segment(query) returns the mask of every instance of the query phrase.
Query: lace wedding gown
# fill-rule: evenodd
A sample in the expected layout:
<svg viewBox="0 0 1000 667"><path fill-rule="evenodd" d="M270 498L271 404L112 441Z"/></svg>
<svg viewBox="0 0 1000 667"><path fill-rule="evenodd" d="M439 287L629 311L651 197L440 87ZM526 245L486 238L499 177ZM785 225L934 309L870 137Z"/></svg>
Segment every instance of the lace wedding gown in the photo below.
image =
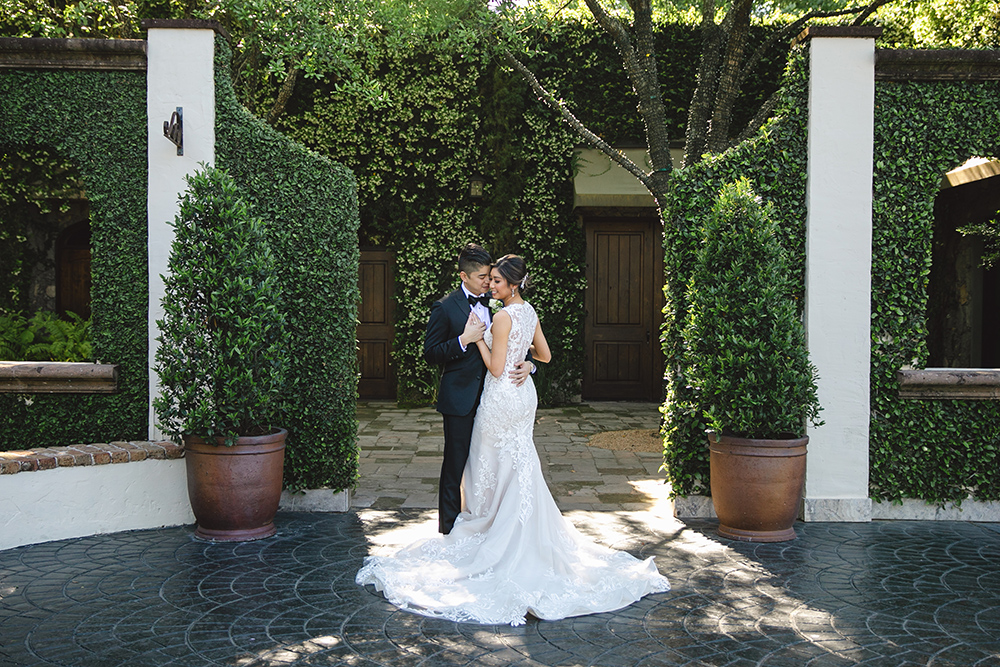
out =
<svg viewBox="0 0 1000 667"><path fill-rule="evenodd" d="M463 476L463 497L468 510L461 512L450 534L419 541L390 556L369 556L355 578L358 584L374 584L392 604L411 612L463 622L522 625L527 613L548 620L621 609L650 593L670 590L666 578L659 574L652 558L641 561L626 553L595 544L576 530L560 513L544 481L532 436L537 398L531 378L518 388L507 377L517 361L524 359L536 328L537 314L528 303L506 306L512 322L504 373L496 379L488 371L474 427L469 458ZM492 333L487 331L485 341L492 347Z"/></svg>

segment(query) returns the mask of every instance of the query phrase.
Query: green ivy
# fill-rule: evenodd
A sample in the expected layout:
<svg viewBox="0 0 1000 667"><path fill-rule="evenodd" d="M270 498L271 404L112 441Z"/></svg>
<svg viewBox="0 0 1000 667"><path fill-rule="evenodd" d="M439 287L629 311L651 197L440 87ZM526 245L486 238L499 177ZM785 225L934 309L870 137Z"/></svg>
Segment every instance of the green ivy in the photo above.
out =
<svg viewBox="0 0 1000 667"><path fill-rule="evenodd" d="M927 292L934 222L933 208L942 175L973 156L999 156L1000 92L995 83L953 82L876 82L874 167L870 456L870 495L879 500L918 498L930 502L1000 499L1000 405L995 401L928 400L900 399L896 372L903 367L923 368L927 360ZM803 285L806 163L807 53L801 49L793 53L787 72L783 102L776 115L757 137L722 155L675 174L670 218L665 226L666 305L662 338L667 365L663 431L667 476L676 495L709 494L704 408L689 384L680 329L688 315L684 292L699 239L697 228L723 183L745 174L762 197L774 205L784 248L791 253L800 291Z"/></svg>
<svg viewBox="0 0 1000 667"><path fill-rule="evenodd" d="M896 372L902 367L924 368L928 359L926 318L934 220L934 202L943 174L974 156L1000 157L1000 91L995 82L877 82L876 91L873 225L871 425L870 446L871 496L878 499L921 498L930 502L1000 499L1000 403L993 401L927 400L900 399Z"/></svg>
<svg viewBox="0 0 1000 667"><path fill-rule="evenodd" d="M286 324L289 354L287 376L278 425L287 428L285 486L290 489L329 487L337 491L354 486L358 473L358 460L356 411L357 365L355 336L358 298L358 212L356 182L350 170L308 150L254 117L236 100L229 74L230 50L223 38L216 39L216 161L236 182L242 195L251 203L254 214L263 219L274 256L283 299L280 305Z"/></svg>
<svg viewBox="0 0 1000 667"><path fill-rule="evenodd" d="M428 39L411 45L408 51L370 54L389 99L382 107L337 86L336 80L301 79L277 127L292 138L351 168L358 178L361 223L360 244L396 250L396 314L394 352L400 402L425 405L434 401L438 372L422 359L422 341L431 303L459 285L455 260L459 248L470 240L481 243L495 255L513 252L524 255L537 288L527 297L536 303L554 358L535 378L541 403L560 403L579 395L583 366L585 269L584 231L573 209L573 153L580 140L529 91L521 79L495 66L447 49L442 40ZM636 110L636 98L624 81L617 51L602 31L591 23L554 22L540 39L545 50L530 61L542 82L556 90L582 120L611 143L644 143L644 130ZM700 36L690 25L660 25L656 44L672 135L681 141L696 70ZM770 60L749 83L737 110L738 121L749 119L755 104L775 90L781 67ZM468 198L468 176L477 170L489 179L482 204ZM247 101L257 113L264 113L274 101L266 96ZM757 43L767 32L755 28L750 40Z"/></svg>
<svg viewBox="0 0 1000 667"><path fill-rule="evenodd" d="M108 395L0 395L0 449L9 450L86 441L145 439L147 427L147 246L146 193L147 183L145 74L140 72L98 72L1 70L0 75L0 145L13 152L45 152L60 163L71 163L82 179L90 206L92 238L92 315L93 355L96 360L119 365L119 393Z"/></svg>
<svg viewBox="0 0 1000 667"><path fill-rule="evenodd" d="M785 73L782 98L774 116L755 137L720 155L674 173L669 216L664 225L665 303L661 340L665 357L665 401L662 408L665 470L675 495L710 494L708 449L705 431L710 426L704 415L710 408L693 389L689 371L690 360L682 333L689 316L687 295L704 227L719 193L725 184L745 178L765 204L770 205L781 244L789 258L795 295L801 304L804 292L807 89L807 63L805 51L798 49L792 55Z"/></svg>

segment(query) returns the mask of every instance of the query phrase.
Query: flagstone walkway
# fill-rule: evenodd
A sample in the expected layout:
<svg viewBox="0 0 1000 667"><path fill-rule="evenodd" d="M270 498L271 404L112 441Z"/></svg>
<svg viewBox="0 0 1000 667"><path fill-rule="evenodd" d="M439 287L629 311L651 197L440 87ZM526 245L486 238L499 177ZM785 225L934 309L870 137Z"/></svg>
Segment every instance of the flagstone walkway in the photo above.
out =
<svg viewBox="0 0 1000 667"><path fill-rule="evenodd" d="M658 430L660 416L657 403L594 402L587 404L556 408L542 408L537 411L534 439L546 480L561 510L646 510L670 504L668 487L660 470L662 455L659 451L647 452L614 451L586 445L590 436L601 432L637 429ZM352 507L380 509L417 509L437 507L437 489L443 446L442 416L432 408L404 409L389 401L368 401L358 403L360 462L360 480L352 500Z"/></svg>

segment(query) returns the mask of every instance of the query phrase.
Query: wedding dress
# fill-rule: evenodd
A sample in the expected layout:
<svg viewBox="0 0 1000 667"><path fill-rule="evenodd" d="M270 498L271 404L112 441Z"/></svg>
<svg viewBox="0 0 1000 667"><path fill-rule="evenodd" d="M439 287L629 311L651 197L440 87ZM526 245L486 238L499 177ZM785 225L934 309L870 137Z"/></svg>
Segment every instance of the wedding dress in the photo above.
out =
<svg viewBox="0 0 1000 667"><path fill-rule="evenodd" d="M531 378L518 388L507 377L518 360L524 360L536 329L537 315L528 303L508 305L505 309L512 319L504 371L499 379L487 374L473 432L469 458L463 476L464 511L459 515L450 534L419 541L390 556L369 556L355 578L359 585L374 584L392 604L415 613L463 622L522 625L528 612L538 618L550 620L620 609L651 593L670 590L667 579L659 573L652 558L641 561L624 552L593 543L562 516L544 481L532 436L537 398ZM485 342L492 348L492 332L486 331Z"/></svg>

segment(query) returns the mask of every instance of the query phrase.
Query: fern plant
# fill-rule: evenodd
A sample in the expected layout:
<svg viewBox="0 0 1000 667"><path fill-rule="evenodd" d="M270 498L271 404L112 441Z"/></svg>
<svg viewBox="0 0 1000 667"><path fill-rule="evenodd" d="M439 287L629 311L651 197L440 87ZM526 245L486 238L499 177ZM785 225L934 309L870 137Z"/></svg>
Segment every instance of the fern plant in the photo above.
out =
<svg viewBox="0 0 1000 667"><path fill-rule="evenodd" d="M21 313L16 312L11 314L0 314L0 359L11 361L24 360L26 348L34 341L34 332L28 328L28 323Z"/></svg>
<svg viewBox="0 0 1000 667"><path fill-rule="evenodd" d="M47 311L38 311L28 320L20 313L0 314L0 359L11 361L46 361L77 362L90 360L92 356L91 323L89 319L85 320L73 312L67 312L70 321L62 319L55 313Z"/></svg>
<svg viewBox="0 0 1000 667"><path fill-rule="evenodd" d="M90 340L91 320L85 320L75 313L67 311L70 321L61 319L54 313L40 310L29 321L29 325L35 332L35 342L27 346L24 358L28 360L71 362L89 360L92 355L92 344Z"/></svg>

